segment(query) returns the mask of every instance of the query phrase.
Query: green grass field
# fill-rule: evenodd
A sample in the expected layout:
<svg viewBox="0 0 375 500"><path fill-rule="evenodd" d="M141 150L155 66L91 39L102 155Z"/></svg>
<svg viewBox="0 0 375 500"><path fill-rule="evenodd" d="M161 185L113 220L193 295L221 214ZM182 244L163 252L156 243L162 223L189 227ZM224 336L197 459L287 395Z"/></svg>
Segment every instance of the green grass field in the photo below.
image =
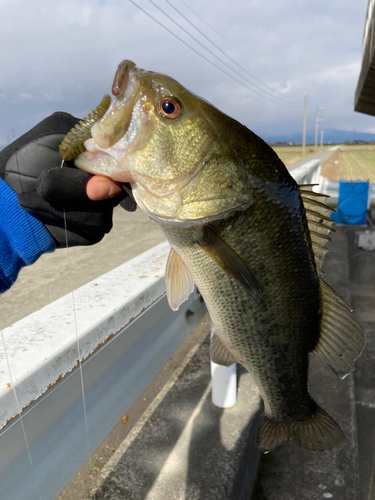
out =
<svg viewBox="0 0 375 500"><path fill-rule="evenodd" d="M367 146L360 145L358 146L344 146L340 148L340 159L342 170L341 178L344 180L368 180L372 183L375 183L375 146L371 145Z"/></svg>
<svg viewBox="0 0 375 500"><path fill-rule="evenodd" d="M337 168L339 168L341 173L341 179L346 180L368 180L372 183L375 183L375 145L341 145L337 153ZM273 148L283 162L287 165L302 158L302 146L291 146L289 147L275 147ZM306 146L306 158L315 153L321 151L320 147L314 148L314 146ZM331 146L325 146L324 149L326 149Z"/></svg>
<svg viewBox="0 0 375 500"><path fill-rule="evenodd" d="M295 145L297 146L273 147L274 150L280 158L285 164L289 164L302 158L302 146ZM313 154L321 151L320 147L315 148L314 146L308 145L306 147L306 157L307 157ZM328 149L324 145L323 150Z"/></svg>

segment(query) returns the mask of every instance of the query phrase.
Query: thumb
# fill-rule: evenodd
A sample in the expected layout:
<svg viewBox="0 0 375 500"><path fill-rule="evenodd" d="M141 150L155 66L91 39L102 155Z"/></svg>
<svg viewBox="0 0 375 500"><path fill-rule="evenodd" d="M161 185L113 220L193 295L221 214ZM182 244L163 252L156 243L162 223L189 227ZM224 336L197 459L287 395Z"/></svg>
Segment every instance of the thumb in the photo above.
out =
<svg viewBox="0 0 375 500"><path fill-rule="evenodd" d="M118 183L107 177L99 175L94 175L87 184L86 189L87 196L92 200L96 201L114 197L124 192L120 183Z"/></svg>

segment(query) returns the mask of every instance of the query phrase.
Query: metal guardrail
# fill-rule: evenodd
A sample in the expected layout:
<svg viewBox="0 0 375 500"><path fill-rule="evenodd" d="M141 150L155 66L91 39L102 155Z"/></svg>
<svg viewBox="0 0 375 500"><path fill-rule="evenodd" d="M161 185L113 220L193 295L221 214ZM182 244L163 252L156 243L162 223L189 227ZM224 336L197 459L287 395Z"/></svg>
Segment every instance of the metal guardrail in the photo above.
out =
<svg viewBox="0 0 375 500"><path fill-rule="evenodd" d="M0 465L0 500L53 500L68 483L184 340L207 311L196 290L177 312L172 312L166 300L164 270L169 248L167 242L157 246L62 298L3 330L6 348L0 351ZM82 361L82 377L77 365L79 360L77 338ZM82 382L84 387L85 406L83 405Z"/></svg>
<svg viewBox="0 0 375 500"><path fill-rule="evenodd" d="M301 166L290 171L291 175L298 184L318 184L320 179L320 175L321 167L319 159L311 159L313 160L308 160Z"/></svg>

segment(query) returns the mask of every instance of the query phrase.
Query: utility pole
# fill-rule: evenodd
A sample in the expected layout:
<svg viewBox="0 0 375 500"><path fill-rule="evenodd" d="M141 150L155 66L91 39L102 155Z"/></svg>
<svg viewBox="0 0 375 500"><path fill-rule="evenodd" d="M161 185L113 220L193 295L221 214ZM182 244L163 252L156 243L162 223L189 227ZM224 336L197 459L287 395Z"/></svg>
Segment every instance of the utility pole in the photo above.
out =
<svg viewBox="0 0 375 500"><path fill-rule="evenodd" d="M307 93L305 93L304 100L303 120L303 125L302 144L302 156L305 157L306 143L306 113L308 98Z"/></svg>
<svg viewBox="0 0 375 500"><path fill-rule="evenodd" d="M323 140L324 132L325 131L321 130L320 139L320 148L322 151L323 147Z"/></svg>
<svg viewBox="0 0 375 500"><path fill-rule="evenodd" d="M317 107L316 113L316 117L315 134L315 149L317 148L318 138L318 134L319 122L324 120L324 118L319 118L319 107ZM322 111L324 111L324 108L321 108Z"/></svg>
<svg viewBox="0 0 375 500"><path fill-rule="evenodd" d="M319 117L319 107L317 107L316 112L316 117L315 134L315 142L314 146L316 150L317 147L318 137Z"/></svg>

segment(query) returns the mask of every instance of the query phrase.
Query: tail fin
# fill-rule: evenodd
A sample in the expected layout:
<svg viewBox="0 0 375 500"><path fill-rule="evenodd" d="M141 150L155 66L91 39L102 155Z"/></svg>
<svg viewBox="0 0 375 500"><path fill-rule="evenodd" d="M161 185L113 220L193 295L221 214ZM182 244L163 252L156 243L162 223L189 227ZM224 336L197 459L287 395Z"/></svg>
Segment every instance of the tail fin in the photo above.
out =
<svg viewBox="0 0 375 500"><path fill-rule="evenodd" d="M276 421L264 416L260 429L258 439L258 447L260 451L267 452L286 442L293 441L301 446L310 450L330 450L336 445L345 440L345 435L333 419L321 408L318 405L315 413L308 419L303 421L287 422L282 422Z"/></svg>

